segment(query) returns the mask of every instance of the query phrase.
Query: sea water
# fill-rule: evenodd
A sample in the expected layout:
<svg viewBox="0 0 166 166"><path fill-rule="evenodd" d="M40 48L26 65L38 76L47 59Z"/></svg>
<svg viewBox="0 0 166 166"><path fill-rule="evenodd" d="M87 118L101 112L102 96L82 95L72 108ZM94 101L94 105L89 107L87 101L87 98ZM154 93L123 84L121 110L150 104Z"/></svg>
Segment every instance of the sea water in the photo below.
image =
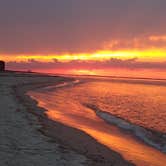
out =
<svg viewBox="0 0 166 166"><path fill-rule="evenodd" d="M38 101L39 106L46 108L48 117L54 120L83 131L91 136L99 142L116 151L122 155L125 159L133 161L136 165L145 166L162 166L166 161L166 116L166 82L163 80L130 79L124 79L99 77L83 78L78 77L75 81L62 83L62 84L38 89L34 91L28 92L30 96Z"/></svg>

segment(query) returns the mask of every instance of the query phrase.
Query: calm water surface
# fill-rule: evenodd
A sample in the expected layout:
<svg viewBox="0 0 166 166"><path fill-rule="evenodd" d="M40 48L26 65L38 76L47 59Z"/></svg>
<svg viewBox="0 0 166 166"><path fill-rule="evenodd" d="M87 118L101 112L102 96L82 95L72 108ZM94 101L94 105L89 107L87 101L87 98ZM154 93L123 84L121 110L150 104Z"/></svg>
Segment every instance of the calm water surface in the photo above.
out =
<svg viewBox="0 0 166 166"><path fill-rule="evenodd" d="M94 110L85 105L91 105L96 108L105 112L109 113L115 117L119 117L130 123L150 129L158 131L162 133L166 133L166 86L160 85L153 85L144 81L146 83L136 83L122 82L100 79L91 79L85 80L84 78L83 83L65 85L61 87L53 86L32 91L27 93L39 102L39 106L43 107L47 109L47 115L52 119L81 130L92 136L94 138L101 143L120 153L125 159L133 161L136 165L143 166L163 166L166 161L166 155L158 150L145 144L134 137L132 134L124 132L114 125L107 123L99 116L97 116Z"/></svg>

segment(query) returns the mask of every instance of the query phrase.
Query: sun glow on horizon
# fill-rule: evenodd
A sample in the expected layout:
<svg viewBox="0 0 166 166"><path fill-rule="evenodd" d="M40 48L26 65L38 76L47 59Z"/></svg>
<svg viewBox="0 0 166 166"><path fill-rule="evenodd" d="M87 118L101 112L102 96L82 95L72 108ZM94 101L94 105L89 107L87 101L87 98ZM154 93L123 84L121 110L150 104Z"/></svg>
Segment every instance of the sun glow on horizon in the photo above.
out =
<svg viewBox="0 0 166 166"><path fill-rule="evenodd" d="M56 61L56 60L64 62L67 61L79 60L82 61L103 61L108 60L112 58L122 59L123 60L135 58L139 59L139 61L165 61L166 57L166 50L162 49L149 49L145 50L103 50L97 51L93 53L76 53L68 54L70 53L62 54L24 54L8 55L4 55L0 54L0 59L7 61L7 62L14 61L18 62L35 60L41 62L45 62Z"/></svg>

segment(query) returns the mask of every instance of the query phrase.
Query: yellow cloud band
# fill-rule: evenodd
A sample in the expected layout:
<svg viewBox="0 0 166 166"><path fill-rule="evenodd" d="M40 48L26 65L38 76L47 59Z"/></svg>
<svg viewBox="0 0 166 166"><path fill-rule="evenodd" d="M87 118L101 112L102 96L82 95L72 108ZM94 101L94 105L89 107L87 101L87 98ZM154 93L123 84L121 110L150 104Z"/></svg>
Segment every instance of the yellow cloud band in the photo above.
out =
<svg viewBox="0 0 166 166"><path fill-rule="evenodd" d="M55 60L62 61L81 60L86 61L90 60L101 61L108 60L112 58L125 59L138 58L139 61L151 61L160 62L166 61L166 50L160 49L151 49L149 50L121 50L117 51L105 50L97 51L93 53L87 53L69 54L63 54L59 55L55 54L26 54L8 55L0 55L0 59L7 61L16 61L18 62L32 60L32 59L38 61L43 62L47 62Z"/></svg>

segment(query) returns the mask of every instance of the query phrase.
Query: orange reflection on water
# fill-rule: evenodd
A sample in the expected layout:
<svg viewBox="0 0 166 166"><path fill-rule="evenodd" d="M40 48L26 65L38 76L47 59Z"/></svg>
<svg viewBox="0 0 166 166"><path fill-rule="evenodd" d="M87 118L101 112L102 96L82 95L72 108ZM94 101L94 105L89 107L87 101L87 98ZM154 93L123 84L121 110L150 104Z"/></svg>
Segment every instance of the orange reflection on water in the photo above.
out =
<svg viewBox="0 0 166 166"><path fill-rule="evenodd" d="M91 117L88 113L89 119L93 119L93 120L93 123L89 123L88 120L84 121L80 121L80 119L74 119L68 116L57 113L56 112L55 110L52 111L48 111L47 114L49 118L53 120L58 121L68 126L70 126L79 129L83 131L94 138L99 142L116 151L123 155L127 160L131 160L132 161L136 164L140 166L163 166L163 163L166 162L166 156L153 148L147 146L136 140L129 135L127 134L122 133L115 127L108 125L103 121L96 117L94 118L95 114L94 116L93 112Z"/></svg>
<svg viewBox="0 0 166 166"><path fill-rule="evenodd" d="M85 107L77 101L86 101L86 97L89 93L91 88L91 94L92 92L96 95L98 95L102 98L103 97L99 95L100 93L107 94L107 86L100 86L97 83L96 86L92 83L93 87L92 85L89 89L87 83L86 86L82 85L77 85L76 87L72 87L55 91L51 91L46 93L40 92L29 92L30 96L39 101L38 105L47 109L48 110L46 113L51 120L57 121L65 125L73 127L83 131L91 136L99 142L114 150L123 155L125 159L133 161L136 165L141 166L163 166L163 163L166 163L166 155L153 148L146 145L129 134L123 132L116 127L108 124L100 118L96 116L96 115L92 110ZM126 94L125 88L121 85L120 89L115 89L117 87L112 87L113 91L112 92L114 95L117 90L122 94ZM90 100L96 100L92 95ZM85 91L80 91L81 86L85 86L81 88ZM78 86L79 93L77 91L77 87ZM128 93L132 93L130 90ZM98 89L98 92L95 90Z"/></svg>

